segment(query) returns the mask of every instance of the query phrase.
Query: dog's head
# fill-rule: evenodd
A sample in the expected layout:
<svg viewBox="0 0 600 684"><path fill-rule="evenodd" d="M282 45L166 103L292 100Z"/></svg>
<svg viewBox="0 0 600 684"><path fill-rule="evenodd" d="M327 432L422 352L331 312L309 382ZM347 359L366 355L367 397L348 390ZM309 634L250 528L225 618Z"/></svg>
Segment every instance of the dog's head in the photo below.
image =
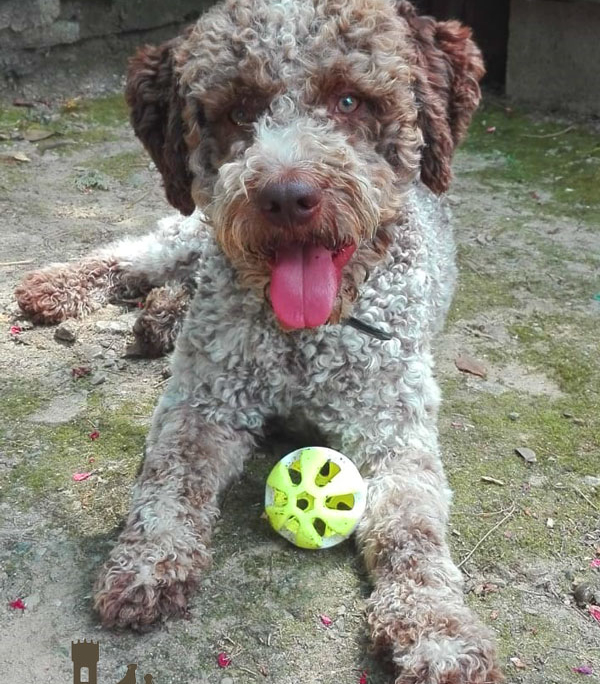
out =
<svg viewBox="0 0 600 684"><path fill-rule="evenodd" d="M198 205L207 214L221 246L242 279L268 296L278 320L286 328L313 327L345 317L368 270L382 257L402 216L405 192L417 176L438 195L449 187L452 151L463 136L480 96L478 82L483 73L482 59L466 28L455 22L441 22L418 16L409 2L385 0L226 0L208 11L182 36L160 47L143 47L131 61L126 92L134 127L163 175L168 201L187 215Z"/></svg>

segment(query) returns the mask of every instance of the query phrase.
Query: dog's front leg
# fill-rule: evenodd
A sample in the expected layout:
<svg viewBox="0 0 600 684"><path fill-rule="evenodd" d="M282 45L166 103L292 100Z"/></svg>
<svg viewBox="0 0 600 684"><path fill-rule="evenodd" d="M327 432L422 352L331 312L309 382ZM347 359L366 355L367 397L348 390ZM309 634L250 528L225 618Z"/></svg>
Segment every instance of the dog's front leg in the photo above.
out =
<svg viewBox="0 0 600 684"><path fill-rule="evenodd" d="M157 409L147 444L145 461L133 494L132 506L124 528L95 586L95 605L105 626L141 629L166 616L185 614L189 595L198 580L199 575L210 563L209 543L213 524L218 514L217 495L230 480L240 472L254 442L249 433L221 425L207 423L197 408L184 404L173 408Z"/></svg>
<svg viewBox="0 0 600 684"><path fill-rule="evenodd" d="M367 511L356 533L375 586L369 604L369 622L375 647L391 653L397 673L396 684L489 684L501 681L502 676L496 664L494 645L490 634L464 604L461 573L453 563L445 537L450 495L439 457L435 453L408 448L386 456L374 462L370 480Z"/></svg>
<svg viewBox="0 0 600 684"><path fill-rule="evenodd" d="M27 273L15 290L15 296L20 309L38 323L50 324L86 315L100 308L114 298L144 296L155 287L160 287L169 282L189 282L197 270L200 253L206 238L206 228L199 214L188 217L172 217L159 223L159 229L142 237L124 238L98 250L78 261L53 265ZM166 308L174 308L171 302Z"/></svg>

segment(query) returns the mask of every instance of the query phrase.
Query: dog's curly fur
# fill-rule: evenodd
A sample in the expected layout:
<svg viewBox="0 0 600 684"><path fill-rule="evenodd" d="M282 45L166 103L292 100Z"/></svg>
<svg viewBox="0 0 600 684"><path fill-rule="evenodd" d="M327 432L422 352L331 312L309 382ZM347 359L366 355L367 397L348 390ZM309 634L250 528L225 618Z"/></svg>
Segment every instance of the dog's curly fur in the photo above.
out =
<svg viewBox="0 0 600 684"><path fill-rule="evenodd" d="M44 322L91 311L116 290L141 292L195 276L195 291L172 358L173 376L154 414L143 470L135 487L131 511L117 543L96 584L95 605L105 625L142 628L166 616L185 613L190 592L208 566L211 529L218 514L217 494L241 471L256 442L273 419L318 426L327 443L352 458L369 482L368 507L355 535L374 583L368 614L373 644L393 657L397 684L482 684L502 681L490 634L464 605L460 572L451 560L445 534L451 496L440 461L436 424L440 394L433 375L431 343L448 310L455 277L453 240L441 196L450 183L452 155L479 100L483 64L466 27L419 16L405 0L226 0L210 10L181 37L158 48L143 47L131 62L127 90L133 126L163 175L168 199L182 213L162 222L156 232L139 240L123 240L74 265L53 267L29 275L16 292L22 308ZM290 324L275 282L283 254L314 254L339 270L326 320ZM187 304L187 293L160 291L139 327L150 340L153 325L160 329L158 348L167 348L174 338L166 334ZM301 219L279 224L260 199L277 184L313 192ZM384 342L348 325L351 316L392 336Z"/></svg>

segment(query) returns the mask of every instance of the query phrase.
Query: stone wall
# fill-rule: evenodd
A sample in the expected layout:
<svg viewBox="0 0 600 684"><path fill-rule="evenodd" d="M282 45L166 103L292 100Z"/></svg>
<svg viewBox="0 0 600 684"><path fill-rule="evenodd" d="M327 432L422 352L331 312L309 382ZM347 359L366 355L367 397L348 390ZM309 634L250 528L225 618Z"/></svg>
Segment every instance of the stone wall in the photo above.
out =
<svg viewBox="0 0 600 684"><path fill-rule="evenodd" d="M194 20L205 7L213 3L209 0L0 0L0 91L21 92L34 89L39 95L58 81L59 90L73 78L85 78L87 69L97 77L102 66L116 78L122 74L127 57L137 44L159 40L174 35L180 27Z"/></svg>

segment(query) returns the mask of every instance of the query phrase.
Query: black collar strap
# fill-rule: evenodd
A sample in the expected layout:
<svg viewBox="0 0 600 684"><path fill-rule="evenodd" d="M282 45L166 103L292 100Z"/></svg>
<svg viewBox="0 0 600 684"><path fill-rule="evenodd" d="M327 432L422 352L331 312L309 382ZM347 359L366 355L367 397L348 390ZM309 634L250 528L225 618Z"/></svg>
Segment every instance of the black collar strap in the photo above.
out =
<svg viewBox="0 0 600 684"><path fill-rule="evenodd" d="M361 321L354 317L350 317L344 322L357 330L382 341L388 341L393 339L393 335L383 331L362 321Z"/></svg>

